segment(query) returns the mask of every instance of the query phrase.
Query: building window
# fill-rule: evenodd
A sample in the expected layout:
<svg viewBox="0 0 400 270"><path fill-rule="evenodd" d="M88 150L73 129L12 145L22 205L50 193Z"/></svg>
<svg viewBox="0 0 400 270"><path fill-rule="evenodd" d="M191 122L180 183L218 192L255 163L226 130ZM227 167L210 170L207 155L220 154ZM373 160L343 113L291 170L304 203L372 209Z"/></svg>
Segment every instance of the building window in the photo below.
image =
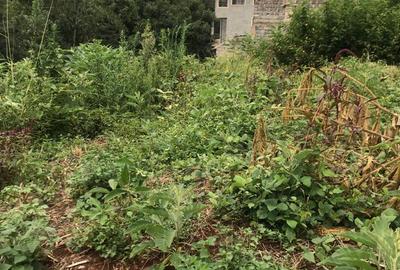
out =
<svg viewBox="0 0 400 270"><path fill-rule="evenodd" d="M245 0L232 0L232 5L244 5L245 4Z"/></svg>
<svg viewBox="0 0 400 270"><path fill-rule="evenodd" d="M214 23L214 38L222 42L226 41L227 22L227 18L219 18L221 19L217 19Z"/></svg>
<svg viewBox="0 0 400 270"><path fill-rule="evenodd" d="M218 0L218 7L228 7L228 0Z"/></svg>

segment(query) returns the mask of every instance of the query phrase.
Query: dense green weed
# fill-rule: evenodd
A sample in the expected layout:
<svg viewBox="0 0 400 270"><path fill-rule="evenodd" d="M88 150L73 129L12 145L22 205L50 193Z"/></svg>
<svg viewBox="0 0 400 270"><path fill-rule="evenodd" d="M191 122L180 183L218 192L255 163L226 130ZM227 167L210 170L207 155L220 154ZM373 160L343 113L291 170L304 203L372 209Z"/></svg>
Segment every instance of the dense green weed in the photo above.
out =
<svg viewBox="0 0 400 270"><path fill-rule="evenodd" d="M50 228L48 224L48 220L44 206L42 206L36 202L28 204L23 204L9 211L0 214L0 268L10 270L22 269L26 270L45 269L44 262L46 249L48 250L54 242L56 238L54 229Z"/></svg>

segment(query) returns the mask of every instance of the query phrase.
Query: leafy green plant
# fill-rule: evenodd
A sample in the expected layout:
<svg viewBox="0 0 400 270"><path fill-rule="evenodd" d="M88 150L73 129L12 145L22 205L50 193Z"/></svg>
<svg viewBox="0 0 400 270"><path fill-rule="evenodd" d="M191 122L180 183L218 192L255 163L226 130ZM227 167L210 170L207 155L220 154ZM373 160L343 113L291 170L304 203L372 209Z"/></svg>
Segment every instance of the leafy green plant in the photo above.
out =
<svg viewBox="0 0 400 270"><path fill-rule="evenodd" d="M173 186L166 192L156 192L148 197L148 201L146 204L138 203L127 208L136 214L135 222L131 225L130 230L131 235L142 235L140 236L146 235L150 236L151 240L142 242L136 248L132 250L130 256L133 257L139 254L145 249L152 248L156 248L164 252L169 251L175 239L177 239L184 231L184 224L193 217L197 215L203 208L203 206L198 204L187 204L190 194L183 187Z"/></svg>
<svg viewBox="0 0 400 270"><path fill-rule="evenodd" d="M78 241L78 245L93 247L107 257L128 257L132 258L148 250L157 250L170 253L173 243L185 233L185 225L203 209L202 205L193 203L191 193L182 186L171 186L164 190L152 190L143 186L141 182L136 182L131 176L127 165L125 165L118 180L110 179L109 184L109 189L101 188L94 188L85 195L78 205L78 214L90 221L91 226L86 228ZM126 239L121 243L121 239ZM110 230L111 227L116 231Z"/></svg>
<svg viewBox="0 0 400 270"><path fill-rule="evenodd" d="M21 128L26 128L30 125L32 128L33 123L41 120L44 114L48 112L49 108L52 106L55 93L55 87L49 78L38 74L32 60L27 59L20 62L14 63L10 63L5 74L0 74L0 112L2 115L2 120L0 124L0 131L6 131Z"/></svg>
<svg viewBox="0 0 400 270"><path fill-rule="evenodd" d="M297 233L305 232L319 225L324 224L330 226L349 223L353 223L355 215L360 215L364 207L357 200L361 201L362 197L354 197L341 188L329 184L324 179L335 177L335 173L326 166L319 157L320 153L317 149L310 149L298 150L291 148L286 144L279 144L279 154L271 160L272 164L268 170L258 167L250 171L250 176L235 176L229 190L237 195L238 201L237 209L242 209L253 217L285 232L287 237L291 241L295 239Z"/></svg>
<svg viewBox="0 0 400 270"><path fill-rule="evenodd" d="M383 212L381 216L374 218L362 226L359 231L346 232L343 236L357 243L359 246L358 248L352 247L344 247L339 249L328 258L321 263L328 265L335 266L335 269L360 269L367 270L382 269L395 270L400 269L400 229L392 230L389 225L398 217L398 213L392 209L388 209Z"/></svg>
<svg viewBox="0 0 400 270"><path fill-rule="evenodd" d="M117 177L117 173L116 168L118 168L118 160L120 159L115 152L111 151L107 151L107 149L94 149L96 150L89 151L82 159L79 166L72 174L67 180L69 192L74 198L78 198L90 190L96 187L101 187L106 188L109 186L108 182L109 180Z"/></svg>
<svg viewBox="0 0 400 270"><path fill-rule="evenodd" d="M5 270L29 270L42 269L43 267L40 262L47 248L52 244L55 239L55 231L48 226L48 219L46 215L45 207L35 203L25 204L6 212L0 214L0 269Z"/></svg>
<svg viewBox="0 0 400 270"><path fill-rule="evenodd" d="M49 200L48 192L50 192L39 185L32 183L27 183L29 184L13 185L8 185L0 190L0 194L1 208L4 211L9 210L22 204L27 204L35 199L41 202Z"/></svg>
<svg viewBox="0 0 400 270"><path fill-rule="evenodd" d="M263 226L255 230L251 228L245 228L240 234L227 230L222 229L218 236L208 238L193 244L192 247L196 254L181 253L177 252L172 255L170 262L176 269L199 270L206 269L221 270L226 269L239 270L263 269L282 270L287 268L275 262L273 258L267 254L256 249L261 243L265 229ZM224 234L233 234L232 238ZM214 250L213 254L209 250Z"/></svg>

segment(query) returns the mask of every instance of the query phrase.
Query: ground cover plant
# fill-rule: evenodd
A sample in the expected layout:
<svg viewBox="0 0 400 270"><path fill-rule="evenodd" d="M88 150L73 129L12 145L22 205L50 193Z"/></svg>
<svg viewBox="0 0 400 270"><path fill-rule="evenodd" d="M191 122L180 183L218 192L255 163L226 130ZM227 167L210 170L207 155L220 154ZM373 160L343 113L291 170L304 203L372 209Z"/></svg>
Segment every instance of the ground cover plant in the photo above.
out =
<svg viewBox="0 0 400 270"><path fill-rule="evenodd" d="M349 57L315 68L294 69L265 63L265 55L248 49L249 41L242 46L247 49L228 56L200 61L186 53L185 43L186 27L162 31L159 44L149 25L138 37L141 49L131 50L124 41L115 49L96 41L67 50L56 49L48 52L54 61L46 62L31 58L4 64L0 72L0 225L0 269L175 269L398 269L398 219L400 175L399 158L400 68L383 63Z"/></svg>

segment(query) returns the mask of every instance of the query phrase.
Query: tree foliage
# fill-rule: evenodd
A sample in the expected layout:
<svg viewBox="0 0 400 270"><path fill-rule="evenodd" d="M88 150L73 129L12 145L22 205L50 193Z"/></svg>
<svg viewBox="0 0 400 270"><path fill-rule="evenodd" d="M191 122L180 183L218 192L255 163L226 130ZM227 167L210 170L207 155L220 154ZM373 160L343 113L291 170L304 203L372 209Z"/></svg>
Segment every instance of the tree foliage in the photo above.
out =
<svg viewBox="0 0 400 270"><path fill-rule="evenodd" d="M313 9L306 2L295 10L291 22L283 26L273 34L271 47L278 61L285 64L317 65L328 59L332 60L341 49L348 49L360 56L367 54L373 59L385 60L389 63L400 63L400 6L398 1L388 0L372 0L368 1L350 0L329 0L320 9Z"/></svg>
<svg viewBox="0 0 400 270"><path fill-rule="evenodd" d="M20 59L29 55L28 50L36 51L41 42L42 35L46 27L46 38L48 38L48 32L55 32L61 47L67 48L98 39L102 40L105 44L115 46L119 44L121 33L133 40L137 33L142 31L148 22L158 35L163 28L174 28L185 23L190 25L188 32L188 51L202 57L211 55L211 25L213 18L211 6L206 0L159 0L155 1L135 0L73 0L69 1L59 0L34 0L30 1L14 0L0 0L0 56L16 59ZM47 21L48 14L51 20Z"/></svg>

